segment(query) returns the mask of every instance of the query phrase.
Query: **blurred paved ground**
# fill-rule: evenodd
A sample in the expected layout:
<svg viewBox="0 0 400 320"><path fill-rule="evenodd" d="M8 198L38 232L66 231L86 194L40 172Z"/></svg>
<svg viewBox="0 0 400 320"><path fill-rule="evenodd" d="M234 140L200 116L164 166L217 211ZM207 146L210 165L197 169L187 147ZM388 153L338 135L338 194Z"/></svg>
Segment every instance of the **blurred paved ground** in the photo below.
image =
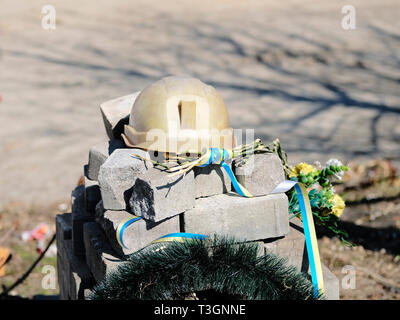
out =
<svg viewBox="0 0 400 320"><path fill-rule="evenodd" d="M350 1L356 8L357 30L345 31L341 27L343 1L242 1L238 0L168 1L75 1L51 1L57 11L57 28L54 32L41 29L41 7L48 1L24 1L2 0L0 15L0 140L0 207L11 201L44 202L68 198L81 173L90 146L106 138L98 108L101 102L139 90L154 80L170 74L190 74L216 87L228 105L232 126L236 128L255 128L257 136L267 141L279 137L291 160L326 160L333 156L346 160L382 156L400 160L400 6L398 0L369 1Z"/></svg>

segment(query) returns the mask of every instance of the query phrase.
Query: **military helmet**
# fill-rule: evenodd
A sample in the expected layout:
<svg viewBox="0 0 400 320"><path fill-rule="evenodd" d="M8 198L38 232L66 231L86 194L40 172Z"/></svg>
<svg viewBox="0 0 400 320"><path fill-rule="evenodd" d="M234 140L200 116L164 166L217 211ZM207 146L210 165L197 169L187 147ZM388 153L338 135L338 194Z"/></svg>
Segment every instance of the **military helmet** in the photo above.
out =
<svg viewBox="0 0 400 320"><path fill-rule="evenodd" d="M214 88L195 78L184 76L170 76L155 82L143 89L136 99L132 107L129 120L129 125L125 125L123 138L127 146L149 150L176 153L201 153L206 148L214 147L219 148L232 148L234 144L233 130L230 126L227 110L223 100Z"/></svg>

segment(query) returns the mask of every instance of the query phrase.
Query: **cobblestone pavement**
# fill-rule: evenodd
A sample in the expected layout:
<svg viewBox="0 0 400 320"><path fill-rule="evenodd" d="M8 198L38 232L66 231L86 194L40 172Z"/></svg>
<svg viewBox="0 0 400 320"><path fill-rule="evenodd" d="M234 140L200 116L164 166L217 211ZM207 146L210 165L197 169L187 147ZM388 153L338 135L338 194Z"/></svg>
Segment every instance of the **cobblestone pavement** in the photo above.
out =
<svg viewBox="0 0 400 320"><path fill-rule="evenodd" d="M81 173L90 146L106 138L98 106L101 102L139 90L151 82L168 74L189 74L215 86L228 105L232 126L236 128L254 128L256 136L268 141L279 137L291 160L326 161L330 156L348 160L385 156L394 159L400 159L400 13L398 1L351 1L356 10L356 29L347 31L341 27L343 1L242 1L238 0L212 1L104 1L52 1L57 13L57 30L47 31L41 28L41 9L45 2L3 0L0 18L0 173L1 180L0 207L11 201L42 202L68 198Z"/></svg>

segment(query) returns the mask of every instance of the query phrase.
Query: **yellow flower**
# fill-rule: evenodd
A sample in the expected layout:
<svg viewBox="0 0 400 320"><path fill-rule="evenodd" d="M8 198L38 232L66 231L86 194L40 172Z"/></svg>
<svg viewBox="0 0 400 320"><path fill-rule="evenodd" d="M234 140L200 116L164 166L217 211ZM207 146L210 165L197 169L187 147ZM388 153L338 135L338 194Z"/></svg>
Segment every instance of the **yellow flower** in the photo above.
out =
<svg viewBox="0 0 400 320"><path fill-rule="evenodd" d="M311 172L315 172L316 170L317 169L313 166L304 162L297 164L292 170L289 176L290 178L293 177L298 177L300 173L306 175Z"/></svg>
<svg viewBox="0 0 400 320"><path fill-rule="evenodd" d="M340 218L346 205L345 204L344 200L337 194L335 194L329 201L332 205L332 210L333 214Z"/></svg>

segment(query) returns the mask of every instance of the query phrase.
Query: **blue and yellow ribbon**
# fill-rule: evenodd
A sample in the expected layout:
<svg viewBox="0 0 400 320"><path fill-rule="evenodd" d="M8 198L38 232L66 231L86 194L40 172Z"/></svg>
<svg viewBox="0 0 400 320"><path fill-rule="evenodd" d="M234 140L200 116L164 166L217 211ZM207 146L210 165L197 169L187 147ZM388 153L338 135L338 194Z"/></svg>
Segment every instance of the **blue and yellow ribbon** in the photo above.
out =
<svg viewBox="0 0 400 320"><path fill-rule="evenodd" d="M314 295L316 296L320 293L324 293L324 285L317 240L311 207L307 191L303 184L299 182L289 180L285 180L276 187L271 194L287 192L294 187L298 197L302 218L307 251L311 274L312 281L314 288Z"/></svg>
<svg viewBox="0 0 400 320"><path fill-rule="evenodd" d="M198 239L203 240L207 238L208 236L200 234L179 232L181 233L171 233L163 236L157 239L152 241L151 244L155 243L176 241L182 242L186 239ZM134 215L133 216L122 221L118 226L116 232L116 237L119 244L122 248L128 249L123 241L123 235L127 227L128 227L135 222L140 220L143 218Z"/></svg>
<svg viewBox="0 0 400 320"><path fill-rule="evenodd" d="M153 245L154 243L167 242L175 241L182 242L186 240L184 239L195 239L204 240L209 236L205 235L192 233L179 232L181 233L171 233L163 236L151 242Z"/></svg>
<svg viewBox="0 0 400 320"><path fill-rule="evenodd" d="M120 246L126 249L128 249L125 245L123 241L123 234L126 228L133 223L137 221L142 219L142 217L140 217L133 215L133 216L122 221L118 226L116 232L116 237L118 242Z"/></svg>
<svg viewBox="0 0 400 320"><path fill-rule="evenodd" d="M247 197L249 198L254 197L246 189L245 187L238 182L231 168L225 161L233 157L233 153L231 150L215 148L210 148L207 152L205 158L206 160L200 162L195 166L203 167L207 166L211 164L218 164L222 166L225 170L229 176L233 186L236 192L243 197Z"/></svg>

